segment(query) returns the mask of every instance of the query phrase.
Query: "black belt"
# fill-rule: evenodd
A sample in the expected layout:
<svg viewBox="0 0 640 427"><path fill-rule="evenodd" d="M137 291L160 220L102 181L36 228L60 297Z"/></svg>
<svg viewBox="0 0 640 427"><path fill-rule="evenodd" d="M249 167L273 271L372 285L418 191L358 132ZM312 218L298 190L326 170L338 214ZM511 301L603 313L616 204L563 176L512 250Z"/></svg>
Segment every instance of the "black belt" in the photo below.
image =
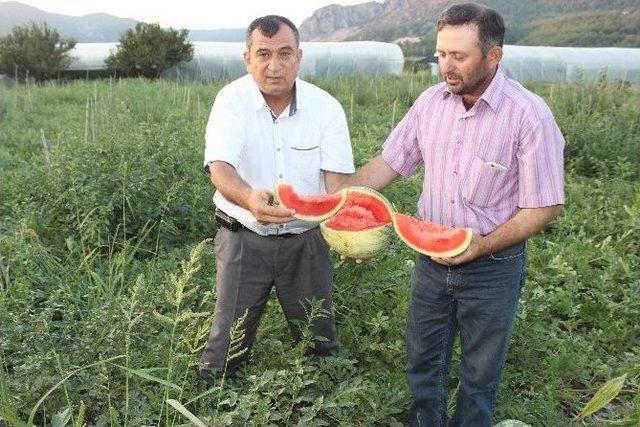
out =
<svg viewBox="0 0 640 427"><path fill-rule="evenodd" d="M259 234L249 228L245 226L235 218L228 215L222 211L216 208L215 215L216 223L220 226L230 231L235 232L242 230L248 231L255 234ZM272 237L283 238L296 236L299 234L293 233L283 233L281 234L276 234L264 236L262 237Z"/></svg>

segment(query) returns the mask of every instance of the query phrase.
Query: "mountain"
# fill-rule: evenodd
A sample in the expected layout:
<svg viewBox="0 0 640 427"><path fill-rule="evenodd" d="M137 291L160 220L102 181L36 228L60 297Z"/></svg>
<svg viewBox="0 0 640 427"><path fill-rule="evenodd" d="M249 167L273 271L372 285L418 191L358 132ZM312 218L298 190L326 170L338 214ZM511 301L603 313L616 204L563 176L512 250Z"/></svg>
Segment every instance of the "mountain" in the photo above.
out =
<svg viewBox="0 0 640 427"><path fill-rule="evenodd" d="M435 25L440 12L450 5L459 1L443 0L386 0L382 3L372 2L348 6L333 5L324 7L314 12L312 16L304 20L300 27L302 40L314 41L369 40L394 41L401 39L430 36L435 30ZM640 2L636 0L481 0L482 3L499 11L505 19L507 26L507 42L513 44L526 40L530 44L536 41L535 33L532 40L527 37L540 25L545 24L556 31L562 31L569 28L558 27L557 23L562 22L562 18L592 12L609 12L619 16L640 11ZM637 20L629 24L629 18L607 16L608 20L614 22L620 21L633 27ZM571 23L581 21L579 18L569 19ZM638 38L626 37L627 43ZM591 17L591 22L595 24L598 20ZM639 27L635 26L636 34ZM599 30L596 25L593 30ZM563 36L555 39L562 40Z"/></svg>
<svg viewBox="0 0 640 427"><path fill-rule="evenodd" d="M640 47L640 0L478 0L501 12L507 24L506 44L548 45L619 46ZM423 55L427 52L432 52L435 44L435 26L438 15L454 0L387 0L383 2L371 1L351 6L330 5L317 10L300 25L301 40L308 41L376 40L399 42L407 55ZM44 22L56 29L64 37L72 37L78 42L118 42L121 33L135 26L137 20L100 13L81 16L70 16L46 12L34 7L14 1L0 2L0 37L9 33L14 26L35 22ZM190 30L189 37L190 41L243 41L245 29L222 29L218 30Z"/></svg>
<svg viewBox="0 0 640 427"><path fill-rule="evenodd" d="M375 21L389 11L382 4L374 2L369 2L347 7L334 4L329 5L315 11L311 17L306 19L299 28L301 39L305 41L340 41L356 35L360 29L370 23Z"/></svg>
<svg viewBox="0 0 640 427"><path fill-rule="evenodd" d="M123 18L103 13L99 13L80 16L71 16L46 12L40 9L14 1L0 2L0 37L10 33L14 26L24 25L33 22L42 23L46 22L49 26L57 29L61 36L74 38L78 42L117 42L124 31L134 27L138 21L128 18ZM189 36L190 41L244 41L244 29L223 29L219 30L191 30Z"/></svg>
<svg viewBox="0 0 640 427"><path fill-rule="evenodd" d="M51 27L56 28L62 37L71 37L80 42L109 42L118 41L120 33L135 26L137 21L133 19L120 18L112 15L101 13L78 16L70 16L46 12L34 7L13 1L0 2L0 37L10 33L14 26L27 24L31 22L46 23Z"/></svg>
<svg viewBox="0 0 640 427"><path fill-rule="evenodd" d="M541 20L525 37L520 40L521 44L530 45L571 46L579 46L583 45L598 46L640 47L640 11L632 12L597 11L595 12L582 12Z"/></svg>

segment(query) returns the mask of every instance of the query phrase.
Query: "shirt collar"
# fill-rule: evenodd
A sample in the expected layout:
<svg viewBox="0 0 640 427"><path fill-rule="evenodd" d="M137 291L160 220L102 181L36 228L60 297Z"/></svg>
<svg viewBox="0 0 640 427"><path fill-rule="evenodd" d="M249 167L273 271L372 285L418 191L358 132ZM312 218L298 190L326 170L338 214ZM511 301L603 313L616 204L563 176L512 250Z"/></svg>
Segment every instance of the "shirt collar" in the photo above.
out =
<svg viewBox="0 0 640 427"><path fill-rule="evenodd" d="M257 84L251 75L249 73L248 77L250 81L251 88L252 104L256 110L260 110L264 107L268 107L264 98ZM289 117L293 116L297 111L301 109L302 102L301 101L304 91L300 90L301 85L300 83L300 79L296 78L294 85L294 92L292 100L289 106Z"/></svg>
<svg viewBox="0 0 640 427"><path fill-rule="evenodd" d="M500 67L498 67L497 71L488 87L480 97L479 100L483 100L488 105L496 112L502 99L503 87L506 77ZM443 95L443 99L453 94L451 92L445 84Z"/></svg>
<svg viewBox="0 0 640 427"><path fill-rule="evenodd" d="M503 94L503 87L505 80L505 76L499 66L490 84L484 92L480 98L484 100L495 112L498 108Z"/></svg>

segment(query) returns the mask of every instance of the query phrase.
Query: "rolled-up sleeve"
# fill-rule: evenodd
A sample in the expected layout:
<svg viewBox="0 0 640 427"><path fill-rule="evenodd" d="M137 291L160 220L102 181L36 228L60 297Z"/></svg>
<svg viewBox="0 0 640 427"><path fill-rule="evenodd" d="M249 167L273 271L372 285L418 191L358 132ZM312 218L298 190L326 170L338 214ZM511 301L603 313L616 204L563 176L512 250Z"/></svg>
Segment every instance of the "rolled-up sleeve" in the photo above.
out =
<svg viewBox="0 0 640 427"><path fill-rule="evenodd" d="M530 121L524 125L517 154L519 169L519 199L518 203L520 208L534 208L564 204L565 199L564 192L564 139L553 117L549 115L534 121Z"/></svg>
<svg viewBox="0 0 640 427"><path fill-rule="evenodd" d="M337 100L332 100L331 104L331 108L327 115L322 132L320 144L321 169L325 171L344 173L351 173L355 172L352 149L350 141L350 137L344 110Z"/></svg>
<svg viewBox="0 0 640 427"><path fill-rule="evenodd" d="M412 175L423 162L423 158L420 149L417 135L418 123L418 113L421 103L419 98L404 117L392 131L383 145L382 156L386 163L399 174L406 178Z"/></svg>
<svg viewBox="0 0 640 427"><path fill-rule="evenodd" d="M242 112L240 108L234 108L234 103L229 93L225 92L223 88L217 95L212 108L206 129L205 138L204 167L214 161L223 161L237 168L240 162L245 145L245 130L242 124Z"/></svg>

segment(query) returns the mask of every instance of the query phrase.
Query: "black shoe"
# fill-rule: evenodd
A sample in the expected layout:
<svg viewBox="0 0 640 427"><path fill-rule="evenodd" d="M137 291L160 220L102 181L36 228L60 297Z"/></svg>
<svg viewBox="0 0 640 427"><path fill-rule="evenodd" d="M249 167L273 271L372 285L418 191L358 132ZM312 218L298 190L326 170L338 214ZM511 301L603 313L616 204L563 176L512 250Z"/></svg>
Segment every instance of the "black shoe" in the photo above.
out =
<svg viewBox="0 0 640 427"><path fill-rule="evenodd" d="M201 382L203 388L208 389L212 387L214 382L215 376L211 369L205 368L200 368L198 369Z"/></svg>
<svg viewBox="0 0 640 427"><path fill-rule="evenodd" d="M216 369L205 368L200 366L198 370L204 389L208 389L216 385L220 385L223 379L223 372ZM237 378L239 369L236 367L232 369L228 367L226 372L224 373L224 377L225 381L229 380L233 380Z"/></svg>

